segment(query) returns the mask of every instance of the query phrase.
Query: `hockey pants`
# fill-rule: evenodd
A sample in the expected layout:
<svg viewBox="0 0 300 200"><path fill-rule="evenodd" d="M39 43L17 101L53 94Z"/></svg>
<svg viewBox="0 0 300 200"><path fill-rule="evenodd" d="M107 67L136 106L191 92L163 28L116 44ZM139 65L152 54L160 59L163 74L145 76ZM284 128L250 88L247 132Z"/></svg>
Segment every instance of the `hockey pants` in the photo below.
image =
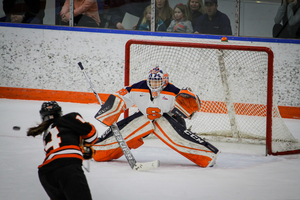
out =
<svg viewBox="0 0 300 200"><path fill-rule="evenodd" d="M173 118L167 114L165 114L161 117L152 121L151 121L139 112L134 114L129 117L124 119L117 123L121 133L127 144L130 149L135 149L139 147L144 143L142 138L150 133L154 134L168 146L201 167L207 167L213 165L219 151L219 150L209 143L203 140L198 136L186 129ZM98 140L93 146L95 150L94 161L106 161L119 158L123 155L123 153L116 140L110 128L109 128Z"/></svg>

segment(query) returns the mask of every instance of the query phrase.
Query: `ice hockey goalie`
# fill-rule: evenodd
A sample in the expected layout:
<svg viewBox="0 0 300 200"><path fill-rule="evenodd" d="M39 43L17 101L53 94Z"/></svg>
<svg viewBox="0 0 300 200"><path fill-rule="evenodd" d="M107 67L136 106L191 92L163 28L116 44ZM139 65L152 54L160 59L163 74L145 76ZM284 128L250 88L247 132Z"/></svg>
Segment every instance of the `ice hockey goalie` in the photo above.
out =
<svg viewBox="0 0 300 200"><path fill-rule="evenodd" d="M120 114L126 109L134 105L138 108L137 112L117 123L121 133L127 144L130 149L139 147L144 144L143 138L152 132L155 135L162 141L171 148L201 167L214 166L219 150L215 147L198 136L186 128L185 119L191 119L195 113L199 112L201 104L198 96L194 94L187 88L181 90L169 82L168 74L164 73L158 66L149 71L147 79L122 89L115 94L112 94L94 117L107 126L118 120ZM110 128L97 140L93 147L95 151L94 160L99 162L120 158L123 154Z"/></svg>

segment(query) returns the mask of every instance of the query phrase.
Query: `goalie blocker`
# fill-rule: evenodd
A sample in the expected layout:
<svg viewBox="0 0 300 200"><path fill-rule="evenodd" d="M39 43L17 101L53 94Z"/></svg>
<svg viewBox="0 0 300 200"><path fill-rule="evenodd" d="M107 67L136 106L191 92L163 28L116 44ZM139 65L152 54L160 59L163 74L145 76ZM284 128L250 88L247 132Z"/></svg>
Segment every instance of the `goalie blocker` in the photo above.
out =
<svg viewBox="0 0 300 200"><path fill-rule="evenodd" d="M123 113L125 109L125 103L120 97L112 95L110 95L104 105L102 105L101 109L96 113L95 118L102 123L107 126L111 126L113 123L117 121L121 113Z"/></svg>

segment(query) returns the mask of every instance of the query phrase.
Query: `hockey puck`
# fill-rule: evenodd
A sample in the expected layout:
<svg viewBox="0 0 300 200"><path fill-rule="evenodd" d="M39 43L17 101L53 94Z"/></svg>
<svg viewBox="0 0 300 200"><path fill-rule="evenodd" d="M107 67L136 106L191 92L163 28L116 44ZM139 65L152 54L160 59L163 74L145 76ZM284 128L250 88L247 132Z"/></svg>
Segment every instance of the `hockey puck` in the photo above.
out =
<svg viewBox="0 0 300 200"><path fill-rule="evenodd" d="M13 130L19 131L21 128L18 126L13 126Z"/></svg>

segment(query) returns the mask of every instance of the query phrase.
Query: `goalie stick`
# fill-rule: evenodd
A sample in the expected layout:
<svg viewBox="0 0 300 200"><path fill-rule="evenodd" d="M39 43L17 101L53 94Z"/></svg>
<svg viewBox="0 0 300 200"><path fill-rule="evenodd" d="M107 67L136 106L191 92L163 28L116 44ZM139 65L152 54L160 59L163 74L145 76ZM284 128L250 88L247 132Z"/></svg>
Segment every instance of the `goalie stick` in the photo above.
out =
<svg viewBox="0 0 300 200"><path fill-rule="evenodd" d="M147 170L153 169L159 167L160 163L159 160L152 161L150 162L140 163L136 162L135 158L134 157L124 139L121 134L119 129L116 123L114 122L110 127L114 135L128 162L131 168L138 171ZM81 70L84 74L86 78L90 85L90 87L92 90L101 106L103 105L101 100L92 83L90 79L85 71L83 66L81 62L78 63L78 64Z"/></svg>

